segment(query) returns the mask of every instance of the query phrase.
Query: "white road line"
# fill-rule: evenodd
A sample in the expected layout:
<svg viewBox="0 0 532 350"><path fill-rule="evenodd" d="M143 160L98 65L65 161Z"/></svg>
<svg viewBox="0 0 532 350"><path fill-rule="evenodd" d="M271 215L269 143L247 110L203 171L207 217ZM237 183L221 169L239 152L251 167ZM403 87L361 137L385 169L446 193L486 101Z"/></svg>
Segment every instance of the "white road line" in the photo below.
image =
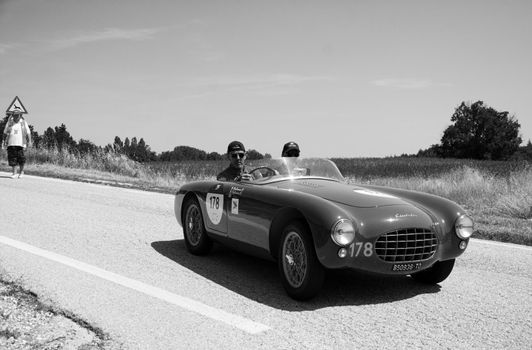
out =
<svg viewBox="0 0 532 350"><path fill-rule="evenodd" d="M505 243L496 241L485 240L481 239L477 239L471 238L471 239L475 244L478 243L489 245L503 246L504 247L514 249L523 250L532 252L532 247L530 246L521 245L509 243Z"/></svg>
<svg viewBox="0 0 532 350"><path fill-rule="evenodd" d="M215 320L220 321L251 334L256 334L264 332L270 329L270 327L207 305L189 298L181 296L136 280L131 279L73 259L56 253L50 252L4 236L0 236L0 243L25 251L30 253L62 264L134 290L165 301L185 309L202 315Z"/></svg>

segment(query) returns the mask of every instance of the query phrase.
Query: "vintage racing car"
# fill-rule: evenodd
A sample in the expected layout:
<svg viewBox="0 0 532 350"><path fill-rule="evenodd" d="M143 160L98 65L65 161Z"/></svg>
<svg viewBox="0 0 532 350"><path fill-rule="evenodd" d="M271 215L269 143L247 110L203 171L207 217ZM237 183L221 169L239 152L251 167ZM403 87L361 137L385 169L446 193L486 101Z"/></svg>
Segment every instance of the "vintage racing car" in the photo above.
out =
<svg viewBox="0 0 532 350"><path fill-rule="evenodd" d="M335 164L328 159L282 158L262 160L261 166L250 171L255 180L234 182L204 181L189 183L181 187L176 194L174 210L178 223L182 226L186 248L191 254L200 255L208 253L214 241L257 256L277 261L283 287L293 299L304 300L316 296L322 285L326 269L352 269L390 275L409 275L416 280L427 283L439 283L448 277L454 266L455 258L463 253L473 232L473 221L460 206L450 200L426 193L386 187L347 184Z"/></svg>

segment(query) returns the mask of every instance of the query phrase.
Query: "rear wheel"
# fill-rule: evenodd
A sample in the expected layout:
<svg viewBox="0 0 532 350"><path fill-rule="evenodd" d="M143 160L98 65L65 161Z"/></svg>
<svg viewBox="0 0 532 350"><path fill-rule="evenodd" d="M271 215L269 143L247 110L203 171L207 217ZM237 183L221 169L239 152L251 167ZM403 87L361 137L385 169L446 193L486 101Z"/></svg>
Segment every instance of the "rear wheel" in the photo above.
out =
<svg viewBox="0 0 532 350"><path fill-rule="evenodd" d="M453 269L455 261L455 259L450 259L452 260L440 261L437 262L428 269L418 272L412 274L411 277L417 281L429 284L434 284L439 283L445 280L449 276Z"/></svg>
<svg viewBox="0 0 532 350"><path fill-rule="evenodd" d="M204 255L208 253L212 247L212 240L207 236L203 221L203 218L200 206L198 202L195 198L191 198L186 201L184 206L183 229L184 238L186 247L189 252L195 255Z"/></svg>
<svg viewBox="0 0 532 350"><path fill-rule="evenodd" d="M298 222L294 222L285 227L281 236L278 260L278 265L283 285L288 295L297 300L307 300L317 295L323 283L325 272L323 267L317 259L310 233L304 224Z"/></svg>

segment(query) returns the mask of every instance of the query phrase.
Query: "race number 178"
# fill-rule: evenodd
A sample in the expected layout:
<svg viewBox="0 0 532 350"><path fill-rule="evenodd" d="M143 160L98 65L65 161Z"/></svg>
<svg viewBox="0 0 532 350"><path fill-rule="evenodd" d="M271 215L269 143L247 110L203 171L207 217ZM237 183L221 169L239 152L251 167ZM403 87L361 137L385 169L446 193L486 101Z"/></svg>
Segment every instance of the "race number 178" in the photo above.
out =
<svg viewBox="0 0 532 350"><path fill-rule="evenodd" d="M370 242L354 242L356 243L352 243L349 247L349 253L350 257L356 257L360 256L371 257L373 254L373 244Z"/></svg>

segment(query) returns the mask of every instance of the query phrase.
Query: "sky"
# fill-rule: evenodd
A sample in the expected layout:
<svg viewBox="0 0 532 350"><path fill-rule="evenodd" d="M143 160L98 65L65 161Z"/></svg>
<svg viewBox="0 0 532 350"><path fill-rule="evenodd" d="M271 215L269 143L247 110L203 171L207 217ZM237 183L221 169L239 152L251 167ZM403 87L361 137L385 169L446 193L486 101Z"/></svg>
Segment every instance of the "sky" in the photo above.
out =
<svg viewBox="0 0 532 350"><path fill-rule="evenodd" d="M302 157L380 157L415 153L439 142L444 131L451 123L451 116L460 103L481 101L499 111L507 111L519 121L524 142L532 138L532 1L469 1L391 0L387 1L193 0L0 0L0 106L6 109L17 95L28 112L26 119L41 135L47 127L64 124L75 140L86 139L102 146L113 142L115 136L143 139L157 154L184 145L222 154L231 140L240 140L249 148L278 157L285 141L299 142Z"/></svg>

